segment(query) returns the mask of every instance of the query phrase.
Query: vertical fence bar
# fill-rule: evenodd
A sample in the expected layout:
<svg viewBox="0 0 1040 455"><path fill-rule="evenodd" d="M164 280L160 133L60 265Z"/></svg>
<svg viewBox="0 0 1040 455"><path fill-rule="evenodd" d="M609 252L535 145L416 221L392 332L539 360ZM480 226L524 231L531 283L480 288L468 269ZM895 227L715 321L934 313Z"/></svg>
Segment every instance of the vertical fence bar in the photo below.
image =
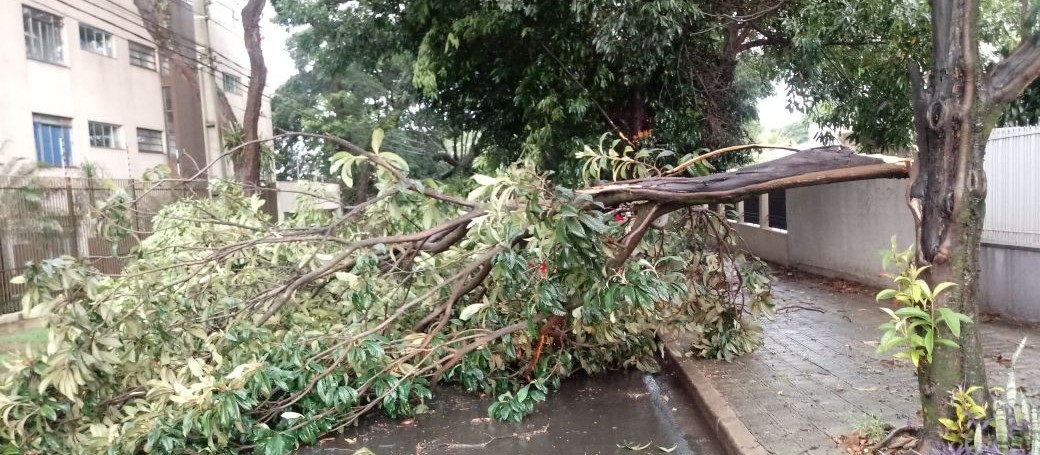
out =
<svg viewBox="0 0 1040 455"><path fill-rule="evenodd" d="M131 199L132 225L136 235L141 236L141 224L139 218L140 214L138 210L139 205L137 200L136 181L133 179L129 179L129 191Z"/></svg>
<svg viewBox="0 0 1040 455"><path fill-rule="evenodd" d="M79 240L79 221L75 206L75 199L73 189L72 179L66 176L65 180L67 215L66 219L70 225L72 233L70 242L69 243L71 252L67 251L65 253L76 257L80 257ZM65 246L65 242L60 242L59 248ZM67 233L63 232L60 234L67 235Z"/></svg>

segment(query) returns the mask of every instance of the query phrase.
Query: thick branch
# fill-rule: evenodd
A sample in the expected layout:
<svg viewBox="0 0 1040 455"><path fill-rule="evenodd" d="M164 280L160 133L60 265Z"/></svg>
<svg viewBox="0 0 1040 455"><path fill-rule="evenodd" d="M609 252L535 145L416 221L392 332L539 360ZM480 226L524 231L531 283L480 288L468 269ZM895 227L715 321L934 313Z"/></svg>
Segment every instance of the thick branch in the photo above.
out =
<svg viewBox="0 0 1040 455"><path fill-rule="evenodd" d="M626 181L584 189L579 192L593 196L594 200L609 206L625 203L645 201L682 206L739 201L751 196L777 190L838 182L882 178L907 178L909 161L890 162L880 158L857 154L846 147L831 146L810 149L779 159L746 167L735 171L694 178L672 177L659 177Z"/></svg>
<svg viewBox="0 0 1040 455"><path fill-rule="evenodd" d="M987 97L985 101L987 110L998 109L1017 98L1024 90L1040 73L1040 31L1022 42L1018 48L1009 56L1001 61L989 72L986 84Z"/></svg>

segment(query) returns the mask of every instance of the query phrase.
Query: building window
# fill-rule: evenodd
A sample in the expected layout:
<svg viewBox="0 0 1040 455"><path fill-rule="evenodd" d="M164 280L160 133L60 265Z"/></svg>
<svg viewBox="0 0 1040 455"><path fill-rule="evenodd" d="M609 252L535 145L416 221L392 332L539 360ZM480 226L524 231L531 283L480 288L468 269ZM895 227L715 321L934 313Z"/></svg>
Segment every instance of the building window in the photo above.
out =
<svg viewBox="0 0 1040 455"><path fill-rule="evenodd" d="M129 60L131 65L153 70L156 68L156 60L154 48L138 43L129 40Z"/></svg>
<svg viewBox="0 0 1040 455"><path fill-rule="evenodd" d="M240 80L238 76L232 75L227 73L223 73L223 88L226 93L235 94L240 94Z"/></svg>
<svg viewBox="0 0 1040 455"><path fill-rule="evenodd" d="M37 163L42 166L65 167L69 166L71 153L71 119L45 115L33 114L33 123Z"/></svg>
<svg viewBox="0 0 1040 455"><path fill-rule="evenodd" d="M165 77L170 75L170 59L167 57L161 57L160 62L160 72L161 76Z"/></svg>
<svg viewBox="0 0 1040 455"><path fill-rule="evenodd" d="M80 24L80 41L82 49L91 52L110 57L114 56L114 47L113 38L111 34L102 30Z"/></svg>
<svg viewBox="0 0 1040 455"><path fill-rule="evenodd" d="M62 19L55 15L29 7L23 5L23 22L27 57L32 59L61 64L63 63L62 27Z"/></svg>
<svg viewBox="0 0 1040 455"><path fill-rule="evenodd" d="M162 132L160 131L141 128L137 128L138 152L163 153L163 147Z"/></svg>
<svg viewBox="0 0 1040 455"><path fill-rule="evenodd" d="M119 139L119 133L120 127L117 125L91 121L87 123L91 147L106 148L121 148L121 142Z"/></svg>
<svg viewBox="0 0 1040 455"><path fill-rule="evenodd" d="M176 156L177 148L174 124L174 109L172 99L171 87L167 86L162 88L163 105L165 116L165 127L167 139L167 149L171 156Z"/></svg>

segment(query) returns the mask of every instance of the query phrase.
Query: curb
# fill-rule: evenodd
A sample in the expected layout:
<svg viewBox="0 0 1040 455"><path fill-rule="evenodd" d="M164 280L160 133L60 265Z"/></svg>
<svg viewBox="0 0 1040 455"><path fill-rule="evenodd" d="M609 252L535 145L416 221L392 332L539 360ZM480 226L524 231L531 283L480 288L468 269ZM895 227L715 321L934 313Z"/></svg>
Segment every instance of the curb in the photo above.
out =
<svg viewBox="0 0 1040 455"><path fill-rule="evenodd" d="M674 342L668 342L664 351L665 356L681 376L683 386L694 402L700 408L700 412L719 437L720 442L728 455L771 455L772 453L762 446L738 417L722 395L717 391L711 383L690 360L676 353L681 351Z"/></svg>
<svg viewBox="0 0 1040 455"><path fill-rule="evenodd" d="M0 315L0 336L5 336L26 330L44 326L44 319L37 317L25 318L21 311L14 313Z"/></svg>

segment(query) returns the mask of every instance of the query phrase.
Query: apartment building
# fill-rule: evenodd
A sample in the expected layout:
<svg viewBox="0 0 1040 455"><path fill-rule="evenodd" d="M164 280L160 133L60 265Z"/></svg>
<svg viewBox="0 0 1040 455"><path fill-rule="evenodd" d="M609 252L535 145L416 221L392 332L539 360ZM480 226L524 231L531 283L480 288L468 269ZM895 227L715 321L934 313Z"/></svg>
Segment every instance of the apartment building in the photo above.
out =
<svg viewBox="0 0 1040 455"><path fill-rule="evenodd" d="M231 119L242 120L248 83L248 60L244 47L239 16L244 0L211 0L202 5L188 0L166 0L154 3L167 9L159 22L144 19L132 0L5 0L0 3L0 33L8 35L0 49L0 163L19 157L36 161L44 175L78 176L89 163L109 178L137 178L148 169L164 163L181 176L190 177L220 155L221 127ZM264 99L259 136L271 136L270 105ZM187 70L171 71L171 57L187 64ZM214 165L208 175L225 176L229 169ZM164 33L167 46L156 45L155 33Z"/></svg>

